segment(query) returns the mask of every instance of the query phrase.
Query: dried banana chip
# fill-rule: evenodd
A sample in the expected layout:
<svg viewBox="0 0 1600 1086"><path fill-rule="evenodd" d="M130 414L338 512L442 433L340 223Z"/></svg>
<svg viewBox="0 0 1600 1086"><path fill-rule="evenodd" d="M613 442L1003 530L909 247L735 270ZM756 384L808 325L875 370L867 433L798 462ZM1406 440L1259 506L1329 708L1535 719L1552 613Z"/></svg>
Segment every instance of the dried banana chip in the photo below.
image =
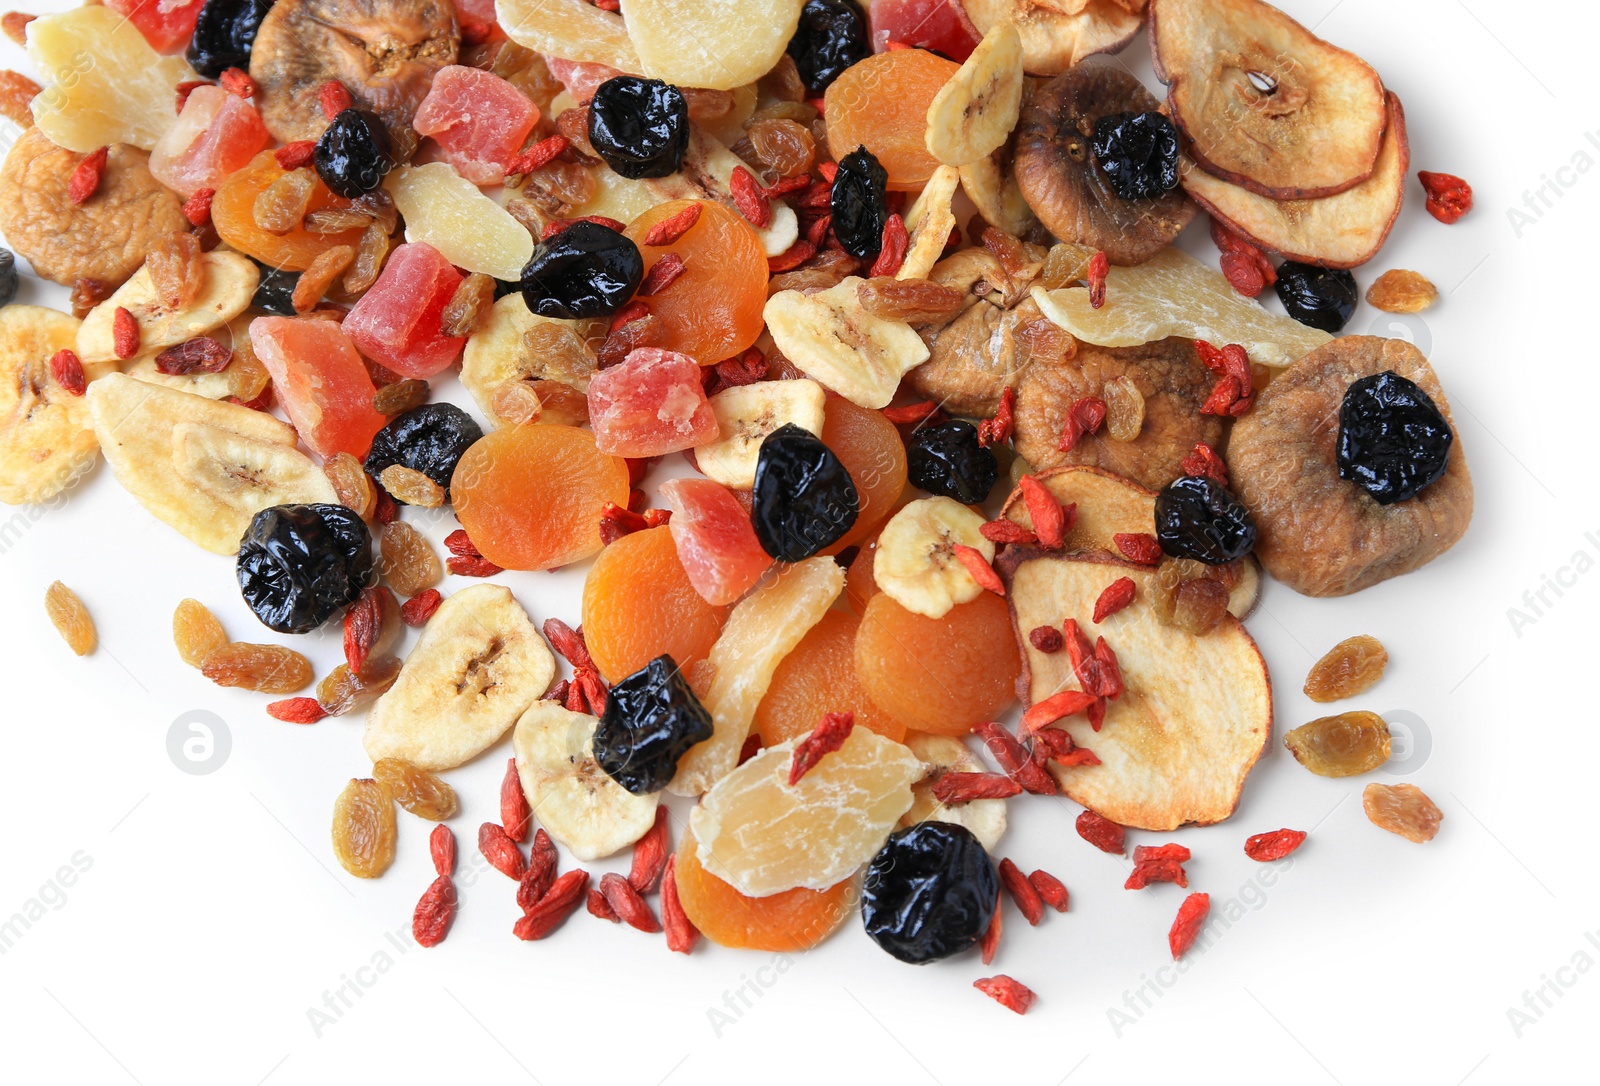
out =
<svg viewBox="0 0 1600 1086"><path fill-rule="evenodd" d="M928 151L943 164L958 167L986 158L1003 146L1018 120L1023 88L1022 43L1013 23L996 23L956 73L936 94L928 110L928 124L925 140Z"/></svg>
<svg viewBox="0 0 1600 1086"><path fill-rule="evenodd" d="M809 376L861 406L879 410L891 401L903 375L929 357L929 349L908 325L872 316L860 303L856 289L865 280L852 276L827 290L808 295L795 290L780 291L768 300L763 315L778 351Z"/></svg>
<svg viewBox="0 0 1600 1086"><path fill-rule="evenodd" d="M957 221L950 207L961 175L955 167L945 165L937 168L905 216L905 224L909 233L908 251L895 278L902 279L926 278L942 255Z"/></svg>

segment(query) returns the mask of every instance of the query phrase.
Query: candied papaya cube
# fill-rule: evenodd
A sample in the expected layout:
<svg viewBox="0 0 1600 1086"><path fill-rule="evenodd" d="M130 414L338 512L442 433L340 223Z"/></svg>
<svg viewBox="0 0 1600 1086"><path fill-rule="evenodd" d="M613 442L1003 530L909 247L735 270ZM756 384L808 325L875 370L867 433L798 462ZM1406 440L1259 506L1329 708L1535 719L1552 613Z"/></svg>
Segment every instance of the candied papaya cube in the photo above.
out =
<svg viewBox="0 0 1600 1086"><path fill-rule="evenodd" d="M719 426L704 390L700 366L687 355L655 348L638 348L629 353L622 363L594 375L587 391L591 425L600 451L616 456L645 458L688 449L716 438Z"/></svg>
<svg viewBox="0 0 1600 1086"><path fill-rule="evenodd" d="M450 65L435 74L430 89L413 118L413 128L420 134L433 139L460 176L478 185L500 184L513 157L517 154L539 118L539 108L508 81L489 72L461 65Z"/></svg>
<svg viewBox="0 0 1600 1086"><path fill-rule="evenodd" d="M433 247L425 243L407 243L396 248L375 283L348 314L342 325L356 347L367 357L408 378L427 378L449 367L462 352L466 339L442 334L442 314L464 277Z"/></svg>
<svg viewBox="0 0 1600 1086"><path fill-rule="evenodd" d="M160 137L150 155L150 171L157 180L187 199L202 189L217 189L225 178L244 168L271 138L254 106L214 85L193 88L176 122Z"/></svg>
<svg viewBox="0 0 1600 1086"><path fill-rule="evenodd" d="M669 480L660 485L660 492L673 512L668 525L680 562L692 586L706 602L719 606L735 602L760 580L773 561L757 539L747 511L727 488L710 480L686 478Z"/></svg>
<svg viewBox="0 0 1600 1086"><path fill-rule="evenodd" d="M306 446L325 458L343 451L359 459L365 456L375 435L389 420L373 408L375 389L364 362L339 324L329 320L270 316L257 318L250 323L251 348L271 375L277 396Z"/></svg>

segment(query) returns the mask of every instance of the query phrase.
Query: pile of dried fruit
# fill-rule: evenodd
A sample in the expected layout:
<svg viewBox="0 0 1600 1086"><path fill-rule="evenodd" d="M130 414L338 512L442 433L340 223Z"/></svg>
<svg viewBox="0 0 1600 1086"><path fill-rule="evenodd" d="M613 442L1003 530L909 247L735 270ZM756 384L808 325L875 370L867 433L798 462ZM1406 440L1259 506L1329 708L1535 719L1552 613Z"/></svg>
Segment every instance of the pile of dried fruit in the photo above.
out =
<svg viewBox="0 0 1600 1086"><path fill-rule="evenodd" d="M580 907L691 952L700 934L726 947L812 947L859 909L868 936L895 958L920 964L971 950L993 962L1007 896L1030 926L1069 904L1061 879L992 855L1022 794L1071 797L1085 842L1122 855L1128 830L1162 833L1227 820L1274 726L1269 669L1243 624L1267 575L1309 595L1344 595L1422 565L1456 542L1471 519L1472 484L1435 369L1407 342L1337 335L1359 302L1353 269L1376 255L1400 211L1409 165L1404 111L1371 68L1258 0L876 0L727 0L722 4L501 0L497 7L404 0L193 0L5 19L51 87L0 72L0 112L27 128L0 168L0 231L36 274L72 288L73 315L15 304L16 259L0 249L0 501L46 502L105 457L118 484L198 547L234 557L242 600L270 632L296 636L342 624L344 662L324 677L285 644L235 642L205 606L185 598L172 618L179 656L215 683L278 696L265 713L294 725L364 710L369 769L334 801L332 850L350 874L374 879L394 860L402 808L431 822L435 875L413 918L419 944L444 940L456 909L454 791L440 776L511 739L498 821L477 831L482 856L515 883L518 939L544 939ZM1391 753L1386 722L1354 709L1293 728L1283 742L1308 771L1333 778L1371 772ZM579 626L532 620L505 584L445 582L589 561ZM1360 696L1384 673L1384 647L1364 636L1338 644L1305 681L1316 703ZM1432 839L1442 814L1416 787L1369 785L1363 801L1373 823L1417 842ZM1126 888L1189 884L1188 846L1138 843ZM79 656L97 646L90 609L59 581L45 595L49 618ZM1367 288L1374 307L1416 313L1438 296L1419 273L1394 269ZM1096 53L1120 50L1147 21L1165 102ZM1448 224L1471 208L1461 179L1422 171L1429 212ZM1210 897L1184 898L1167 938L1174 958L1200 938ZM1204 209L1221 273L1170 247ZM1305 831L1248 835L1245 854L1269 863L1301 847ZM444 562L406 507L453 511ZM1001 974L975 986L1020 1014L1035 993ZM629 874L560 870L562 848L585 864L632 848ZM456 367L480 414L430 398ZM674 852L664 791L695 801ZM1252 300L1273 285L1287 317Z"/></svg>

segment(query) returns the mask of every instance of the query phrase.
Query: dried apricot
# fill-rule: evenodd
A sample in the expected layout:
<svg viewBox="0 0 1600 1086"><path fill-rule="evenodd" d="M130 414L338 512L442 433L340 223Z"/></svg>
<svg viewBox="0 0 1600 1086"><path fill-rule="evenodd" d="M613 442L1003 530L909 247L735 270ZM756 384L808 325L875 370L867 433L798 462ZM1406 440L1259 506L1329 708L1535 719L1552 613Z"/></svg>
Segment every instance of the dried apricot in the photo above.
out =
<svg viewBox="0 0 1600 1086"><path fill-rule="evenodd" d="M941 619L929 619L906 609L882 592L868 602L856 639L855 660L860 684L873 703L909 728L941 734L964 734L975 724L993 719L1013 701L1020 660L1007 604L1001 597L986 592L970 602L956 605Z"/></svg>
<svg viewBox="0 0 1600 1086"><path fill-rule="evenodd" d="M874 573L876 539L861 544L859 552L848 568L845 591L848 604L857 616L863 615L870 600L879 592Z"/></svg>
<svg viewBox="0 0 1600 1086"><path fill-rule="evenodd" d="M697 843L692 832L685 832L675 859L675 880L680 904L688 918L700 932L717 945L783 953L811 949L838 928L857 909L855 879L847 879L826 890L795 889L763 897L748 897L706 869L700 862Z"/></svg>
<svg viewBox="0 0 1600 1086"><path fill-rule="evenodd" d="M854 649L859 618L842 610L829 610L779 665L756 712L755 724L766 747L812 732L825 712L853 712L855 724L899 742L904 736L906 727L872 704L857 681Z"/></svg>
<svg viewBox="0 0 1600 1086"><path fill-rule="evenodd" d="M1386 722L1374 713L1357 711L1318 719L1294 729L1285 735L1284 743L1296 759L1310 771L1320 776L1339 777L1358 775L1377 768L1387 761L1391 752L1391 738Z"/></svg>
<svg viewBox="0 0 1600 1086"><path fill-rule="evenodd" d="M1314 664L1305 682L1304 692L1313 702L1324 703L1354 696L1367 691L1381 679L1387 663L1387 652L1378 640L1368 635L1359 635L1340 642Z"/></svg>
<svg viewBox="0 0 1600 1086"><path fill-rule="evenodd" d="M180 602L173 615L173 637L181 659L191 667L200 668L210 653L228 644L228 637L220 622L212 612L196 600L186 598Z"/></svg>
<svg viewBox="0 0 1600 1086"><path fill-rule="evenodd" d="M627 506L629 485L625 461L600 453L590 432L563 425L515 426L492 432L471 446L458 462L450 489L453 505L464 528L484 557L504 569L543 570L581 560L601 550L600 521L606 503Z"/></svg>
<svg viewBox="0 0 1600 1086"><path fill-rule="evenodd" d="M828 88L824 97L828 148L836 161L863 146L875 156L887 171L890 188L913 189L926 182L940 164L926 148L929 107L938 92L958 70L958 65L923 49L904 49L877 54L847 68Z"/></svg>
<svg viewBox="0 0 1600 1086"><path fill-rule="evenodd" d="M695 590L679 560L669 526L663 526L626 535L606 548L590 569L585 583L582 610L583 628L590 652L606 681L615 682L635 672L657 656L667 653L682 669L706 658L722 629L729 609L710 605Z"/></svg>
<svg viewBox="0 0 1600 1086"><path fill-rule="evenodd" d="M335 804L332 828L334 855L347 872L360 878L377 878L386 871L394 859L397 837L394 801L387 789L373 779L352 779L339 796Z"/></svg>
<svg viewBox="0 0 1600 1086"><path fill-rule="evenodd" d="M893 512L905 488L907 473L905 446L896 427L881 412L860 406L842 396L830 395L826 402L824 424L820 437L841 461L855 484L860 504L857 519L852 529L823 553L834 554L874 534Z"/></svg>
<svg viewBox="0 0 1600 1086"><path fill-rule="evenodd" d="M357 247L364 233L360 228L325 234L311 233L300 224L282 234L270 233L258 224L255 217L256 201L270 186L286 175L271 151L262 151L246 166L226 179L217 190L211 205L213 223L219 236L231 246L277 268L302 272L322 253L337 246ZM308 213L332 206L349 206L335 195L317 178L306 206Z"/></svg>

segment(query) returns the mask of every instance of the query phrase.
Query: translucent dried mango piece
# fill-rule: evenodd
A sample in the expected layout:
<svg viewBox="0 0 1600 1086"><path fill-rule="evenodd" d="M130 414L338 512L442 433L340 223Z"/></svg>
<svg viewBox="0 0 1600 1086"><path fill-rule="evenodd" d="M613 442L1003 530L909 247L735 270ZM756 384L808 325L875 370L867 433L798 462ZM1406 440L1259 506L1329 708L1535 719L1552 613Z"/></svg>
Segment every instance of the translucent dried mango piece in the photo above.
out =
<svg viewBox="0 0 1600 1086"><path fill-rule="evenodd" d="M757 898L797 888L820 890L836 884L873 857L913 801L912 782L923 776L925 765L904 745L857 727L837 751L826 755L793 786L788 783L793 754L800 738L767 748L720 780L691 814L690 825L698 844L701 863L742 893Z"/></svg>
<svg viewBox="0 0 1600 1086"><path fill-rule="evenodd" d="M1175 336L1205 340L1219 346L1235 342L1245 347L1251 361L1277 367L1285 366L1332 339L1331 335L1265 309L1256 302L1237 293L1220 273L1179 250L1170 247L1144 263L1133 267L1111 266L1107 279L1105 304L1098 310L1091 308L1088 287L1073 287L1049 291L1035 285L1031 295L1047 318L1083 341L1107 347L1134 346Z"/></svg>
<svg viewBox="0 0 1600 1086"><path fill-rule="evenodd" d="M622 13L635 48L649 75L681 86L726 90L757 80L777 63L796 30L804 0L727 0L711 4L701 0L623 0Z"/></svg>
<svg viewBox="0 0 1600 1086"><path fill-rule="evenodd" d="M600 9L586 0L497 0L495 7L498 22L512 40L536 52L567 60L608 65L626 72L642 72L642 66L621 15Z"/></svg>
<svg viewBox="0 0 1600 1086"><path fill-rule="evenodd" d="M819 556L782 568L745 598L731 613L708 658L716 674L703 703L713 716L715 735L692 748L681 761L668 791L690 797L704 793L735 767L738 756L776 668L827 611L844 587L844 571L831 558Z"/></svg>
<svg viewBox="0 0 1600 1086"><path fill-rule="evenodd" d="M441 252L450 263L466 271L484 273L503 280L517 281L533 252L533 237L506 210L445 163L431 163L416 167L403 167L391 173L385 183L405 221L407 242L425 242Z"/></svg>

